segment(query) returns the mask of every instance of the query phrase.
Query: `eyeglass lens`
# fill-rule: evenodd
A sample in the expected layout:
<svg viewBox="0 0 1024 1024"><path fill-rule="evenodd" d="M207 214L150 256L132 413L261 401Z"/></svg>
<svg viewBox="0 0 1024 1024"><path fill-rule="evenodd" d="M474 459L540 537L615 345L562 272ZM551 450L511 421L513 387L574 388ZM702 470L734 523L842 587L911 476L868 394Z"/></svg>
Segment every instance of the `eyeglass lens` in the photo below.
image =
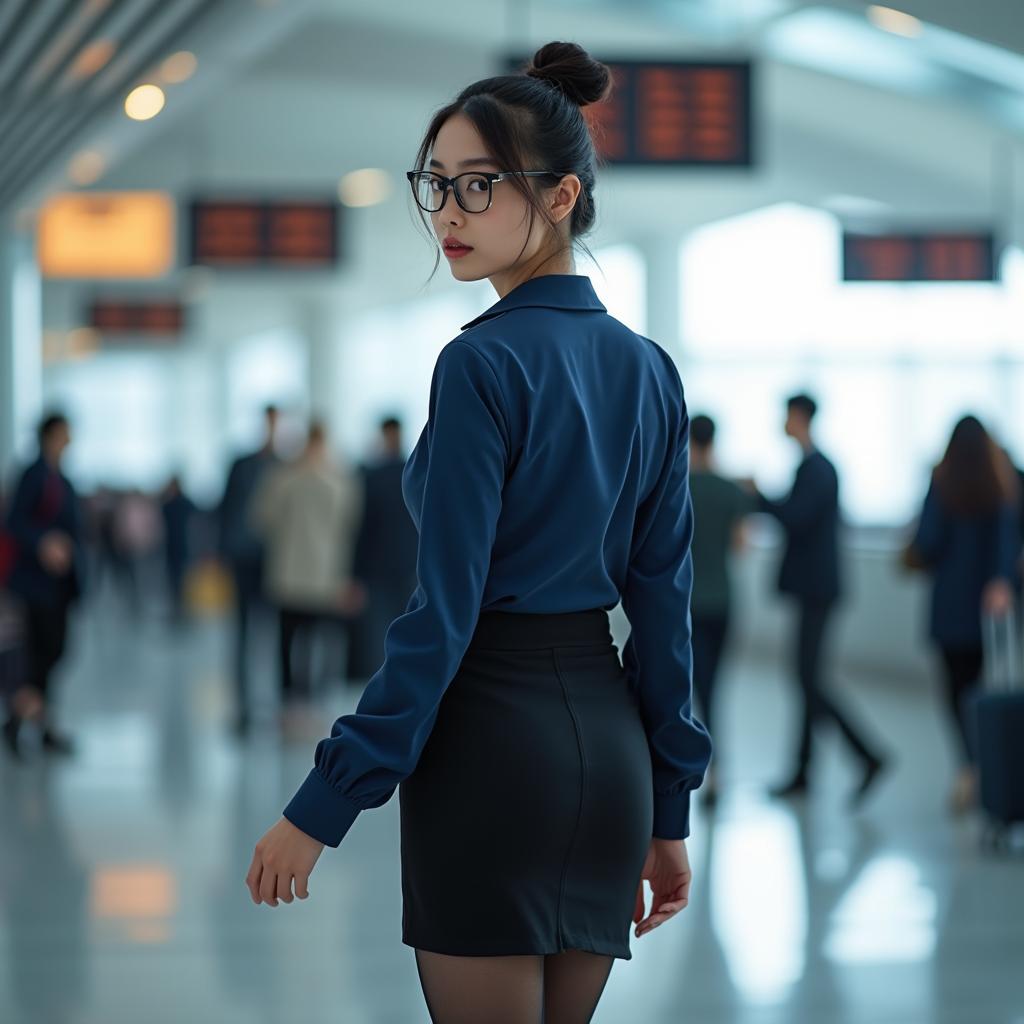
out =
<svg viewBox="0 0 1024 1024"><path fill-rule="evenodd" d="M457 199L460 205L469 212L483 212L488 208L491 192L491 182L487 177L471 174L457 176L452 182L452 186L457 192ZM424 173L415 178L413 185L417 201L422 208L430 212L436 212L441 209L445 193L445 182L440 176L428 173Z"/></svg>

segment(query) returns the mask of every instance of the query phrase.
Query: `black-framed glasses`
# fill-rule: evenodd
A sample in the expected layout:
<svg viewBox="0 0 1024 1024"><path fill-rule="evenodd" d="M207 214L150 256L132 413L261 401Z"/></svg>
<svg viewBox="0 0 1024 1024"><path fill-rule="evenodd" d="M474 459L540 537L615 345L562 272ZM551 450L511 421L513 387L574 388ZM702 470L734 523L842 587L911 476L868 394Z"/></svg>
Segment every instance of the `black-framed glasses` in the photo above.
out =
<svg viewBox="0 0 1024 1024"><path fill-rule="evenodd" d="M458 204L466 213L483 213L491 206L493 184L517 176L525 177L558 176L549 171L483 172L478 171L466 172L450 178L431 171L408 171L406 175L417 203L427 213L439 212L443 207L450 187Z"/></svg>

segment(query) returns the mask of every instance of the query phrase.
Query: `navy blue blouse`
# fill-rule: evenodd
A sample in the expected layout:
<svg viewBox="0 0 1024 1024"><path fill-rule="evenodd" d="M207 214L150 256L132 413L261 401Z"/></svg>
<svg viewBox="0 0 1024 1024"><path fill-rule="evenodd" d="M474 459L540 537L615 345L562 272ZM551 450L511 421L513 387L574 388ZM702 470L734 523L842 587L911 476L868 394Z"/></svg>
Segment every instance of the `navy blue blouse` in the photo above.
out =
<svg viewBox="0 0 1024 1024"><path fill-rule="evenodd" d="M384 663L368 683L354 713L340 717L316 748L313 768L283 813L291 823L328 846L338 846L360 811L387 803L399 783L413 772L436 718L440 701L461 663L482 609L529 613L561 613L622 605L632 627L622 655L629 687L637 694L652 756L655 837L680 839L688 835L690 791L700 785L712 752L708 733L692 715L690 621L692 509L688 484L689 423L679 374L666 351L609 316L586 276L549 275L528 280L467 325L439 354L431 382L428 420L403 474L403 495L418 529L417 584L405 611L387 629Z"/></svg>

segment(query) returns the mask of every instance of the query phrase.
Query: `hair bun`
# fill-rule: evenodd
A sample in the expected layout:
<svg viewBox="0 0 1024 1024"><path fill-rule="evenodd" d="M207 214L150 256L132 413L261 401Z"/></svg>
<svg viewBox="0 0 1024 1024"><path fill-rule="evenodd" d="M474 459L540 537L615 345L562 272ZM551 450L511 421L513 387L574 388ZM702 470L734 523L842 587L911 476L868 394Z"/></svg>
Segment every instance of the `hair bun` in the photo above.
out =
<svg viewBox="0 0 1024 1024"><path fill-rule="evenodd" d="M581 107L603 100L610 93L611 73L607 66L591 57L583 48L574 43L554 41L547 44L539 49L525 70L526 75L556 86L573 102Z"/></svg>

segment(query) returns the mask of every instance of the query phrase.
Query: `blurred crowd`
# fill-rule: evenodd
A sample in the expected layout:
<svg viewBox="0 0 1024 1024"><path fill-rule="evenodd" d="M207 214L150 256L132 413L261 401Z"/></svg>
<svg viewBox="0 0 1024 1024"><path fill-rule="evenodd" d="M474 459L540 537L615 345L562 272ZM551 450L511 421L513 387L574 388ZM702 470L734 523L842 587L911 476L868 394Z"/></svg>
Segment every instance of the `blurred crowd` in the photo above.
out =
<svg viewBox="0 0 1024 1024"><path fill-rule="evenodd" d="M110 589L130 617L151 606L159 592L169 626L183 629L203 609L227 611L231 626L232 731L244 736L252 727L254 637L273 631L281 722L313 696L321 677L362 685L383 663L386 627L403 612L415 588L417 535L401 494L405 455L401 421L391 416L380 422L377 450L364 464L351 467L333 453L325 424L309 422L300 452L287 459L279 453L279 409L266 407L261 445L232 461L220 501L213 508L197 508L175 475L158 494L102 488L81 498L62 466L73 433L66 417L54 412L38 425L38 457L11 480L0 520L0 695L4 708L3 743L11 755L23 757L27 731L34 731L43 752L73 755L74 739L53 720L52 679L65 653L69 612L86 590ZM782 497L762 494L751 478L732 479L717 470L715 421L699 413L690 422L694 588L691 608L694 702L716 745L704 796L710 806L717 800L722 745L715 712L716 679L735 622L731 563L746 544L746 522L757 513L777 520L784 538L776 589L795 609L789 659L800 718L791 772L771 793L780 799L802 794L810 785L821 726L835 725L861 769L849 802L859 806L896 760L839 698L828 678L828 633L845 590L841 551L840 475L815 438L816 401L798 393L786 402L783 428L801 455L792 484ZM965 416L955 425L898 557L901 569L928 574L932 598L927 626L959 767L948 802L954 813L973 807L977 798L977 757L968 710L986 670L985 622L1015 616L1021 608L1024 476L976 416Z"/></svg>
<svg viewBox="0 0 1024 1024"><path fill-rule="evenodd" d="M318 678L343 679L352 684L364 683L382 662L387 625L402 612L415 586L417 536L402 497L403 433L398 417L382 420L376 450L364 464L352 468L332 454L324 424L310 423L301 452L289 459L278 455L279 410L271 405L264 410L264 443L232 462L220 502L209 508L196 507L176 475L157 494L103 487L81 497L63 467L65 449L73 442L70 422L58 412L47 416L38 427L38 458L17 473L0 508L0 700L3 712L2 740L9 753L22 758L30 731L43 751L73 755L75 741L52 720L51 681L65 653L69 614L84 595L109 597L125 617L163 615L171 628L185 629L197 614L228 612L232 634L230 672L233 684L232 730L243 736L252 726L253 666L259 633L274 632L282 721L314 695Z"/></svg>

